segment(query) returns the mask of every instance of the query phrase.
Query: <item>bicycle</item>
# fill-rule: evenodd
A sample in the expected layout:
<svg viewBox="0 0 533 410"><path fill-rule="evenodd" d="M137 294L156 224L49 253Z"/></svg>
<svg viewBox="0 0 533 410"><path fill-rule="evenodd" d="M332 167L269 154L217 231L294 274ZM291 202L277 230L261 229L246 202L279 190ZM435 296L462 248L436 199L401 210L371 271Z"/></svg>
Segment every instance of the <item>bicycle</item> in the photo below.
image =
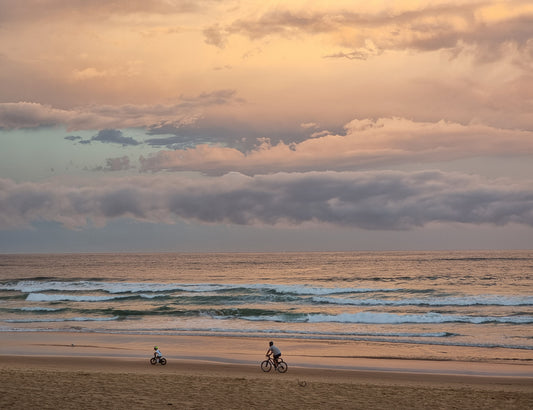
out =
<svg viewBox="0 0 533 410"><path fill-rule="evenodd" d="M153 356L155 357L150 358L150 363L153 365L157 365L155 364L160 363L161 365L165 365L167 364L167 360L163 357L159 357Z"/></svg>
<svg viewBox="0 0 533 410"><path fill-rule="evenodd" d="M288 370L288 366L284 361L282 358L278 358L278 360L277 364L275 363L273 357L270 354L266 355L267 359L262 362L261 363L261 369L265 372L269 372L272 368L273 367L280 373L284 373Z"/></svg>

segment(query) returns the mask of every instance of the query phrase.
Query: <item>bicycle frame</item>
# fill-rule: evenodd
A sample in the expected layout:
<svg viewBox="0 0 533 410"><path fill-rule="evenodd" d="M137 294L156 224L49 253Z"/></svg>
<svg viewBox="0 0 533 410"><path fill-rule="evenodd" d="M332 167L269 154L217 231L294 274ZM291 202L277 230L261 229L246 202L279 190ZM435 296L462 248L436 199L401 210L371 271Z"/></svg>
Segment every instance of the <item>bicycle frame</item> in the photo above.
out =
<svg viewBox="0 0 533 410"><path fill-rule="evenodd" d="M275 367L277 367L278 363L284 359L279 358L277 362L275 362L272 354L269 354L265 356L268 357L268 361Z"/></svg>
<svg viewBox="0 0 533 410"><path fill-rule="evenodd" d="M284 373L286 372L288 367L287 365L282 358L278 358L277 363L275 362L272 354L268 354L266 355L267 359L262 362L261 365L261 369L265 372L269 372L272 368L276 369L279 373Z"/></svg>

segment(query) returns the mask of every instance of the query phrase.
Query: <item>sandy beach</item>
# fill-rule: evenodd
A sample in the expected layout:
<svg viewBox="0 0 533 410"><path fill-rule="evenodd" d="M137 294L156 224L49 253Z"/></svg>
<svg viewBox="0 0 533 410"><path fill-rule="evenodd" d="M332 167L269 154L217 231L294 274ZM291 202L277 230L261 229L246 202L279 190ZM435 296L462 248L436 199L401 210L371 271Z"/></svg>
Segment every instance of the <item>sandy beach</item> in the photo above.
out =
<svg viewBox="0 0 533 410"><path fill-rule="evenodd" d="M0 408L24 409L51 408L121 409L158 408L329 408L377 409L386 408L404 409L455 408L484 409L527 409L533 407L533 368L526 359L516 363L503 363L497 360L478 363L460 361L363 358L308 358L291 354L290 347L285 357L290 369L286 374L264 373L258 368L264 352L252 352L263 340L167 336L154 341L145 336L85 334L7 332L2 335L0 351ZM167 366L149 364L150 351L145 351L157 341L168 360ZM303 342L299 342L299 348L304 350ZM314 349L325 348L315 344ZM188 355L183 354L186 346Z"/></svg>

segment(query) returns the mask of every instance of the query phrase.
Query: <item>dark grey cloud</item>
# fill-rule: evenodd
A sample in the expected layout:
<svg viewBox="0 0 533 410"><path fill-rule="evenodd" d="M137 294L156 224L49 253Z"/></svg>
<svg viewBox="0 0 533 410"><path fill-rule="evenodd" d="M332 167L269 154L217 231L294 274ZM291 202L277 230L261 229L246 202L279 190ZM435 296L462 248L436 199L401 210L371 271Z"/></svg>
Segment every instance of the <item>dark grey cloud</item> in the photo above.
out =
<svg viewBox="0 0 533 410"><path fill-rule="evenodd" d="M91 140L89 139L84 139L80 136L77 136L71 135L64 138L65 140L75 142L79 144L86 145L91 144Z"/></svg>
<svg viewBox="0 0 533 410"><path fill-rule="evenodd" d="M229 115L223 116L216 116L212 115L201 118L191 124L174 124L170 123L158 124L149 127L147 134L152 137L145 139L145 143L155 148L164 147L171 149L182 149L194 147L200 144L219 144L245 152L253 149L257 146L260 139L267 137L274 144L282 142L288 144L302 142L311 137L318 130L304 127L297 121L287 123L266 121L258 123L252 121L246 122ZM335 127L330 127L331 131L340 134L344 132L342 124Z"/></svg>
<svg viewBox="0 0 533 410"><path fill-rule="evenodd" d="M94 169L96 171L122 171L132 169L133 167L128 156L124 156L122 157L110 158L106 159L106 166L101 166Z"/></svg>
<svg viewBox="0 0 533 410"><path fill-rule="evenodd" d="M407 173L403 172L329 172L283 173L250 177L234 173L215 178L199 178L195 180L171 176L143 176L102 180L94 185L60 185L49 183L18 183L4 179L0 180L0 229L6 229L28 225L41 221L59 222L68 227L79 227L91 222L102 225L113 218L131 218L144 221L172 223L179 219L206 223L269 226L320 224L376 230L403 230L434 223L445 224L488 224L493 225L518 224L533 227L533 186L529 184L512 184L507 181L489 181L470 175L432 171Z"/></svg>
<svg viewBox="0 0 533 410"><path fill-rule="evenodd" d="M74 142L82 140L82 137L80 136L69 135L64 138L65 140L74 141Z"/></svg>
<svg viewBox="0 0 533 410"><path fill-rule="evenodd" d="M98 134L92 137L91 141L96 141L106 143L112 143L119 144L125 146L134 146L140 143L131 137L125 137L122 132L122 131L114 129L106 129L98 132Z"/></svg>

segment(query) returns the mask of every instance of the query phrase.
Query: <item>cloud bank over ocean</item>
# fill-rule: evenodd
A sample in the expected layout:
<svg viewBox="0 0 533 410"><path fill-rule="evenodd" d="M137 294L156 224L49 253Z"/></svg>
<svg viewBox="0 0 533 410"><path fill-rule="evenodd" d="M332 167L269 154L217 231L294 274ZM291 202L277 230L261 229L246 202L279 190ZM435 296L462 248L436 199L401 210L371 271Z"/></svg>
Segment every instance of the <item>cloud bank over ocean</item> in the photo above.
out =
<svg viewBox="0 0 533 410"><path fill-rule="evenodd" d="M213 238L228 227L245 227L278 250L305 249L309 226L339 232L339 240L324 239L324 246L346 248L346 231L359 240L372 231L368 249L391 249L391 232L417 232L400 247L415 249L428 246L424 236L435 238L435 229L463 228L458 236L432 242L435 248L456 243L476 247L486 239L488 226L498 247L508 247L508 238L516 237L515 246L533 241L533 116L533 2L528 0L432 1L426 4L377 1L300 2L164 1L93 3L58 0L45 3L31 0L22 5L0 0L0 145L0 242L14 252L49 236L50 248L60 250L67 245L57 231L80 238L90 229L106 251L116 221L139 221L121 240L124 251L135 237L137 250L149 223L154 237L175 227L177 236L212 230ZM248 240L227 235L228 250L250 249ZM286 229L293 229L294 236L285 240ZM468 236L471 245L460 242Z"/></svg>
<svg viewBox="0 0 533 410"><path fill-rule="evenodd" d="M340 172L281 173L251 177L236 173L230 173L218 178L203 178L192 181L178 176L124 178L120 179L100 179L97 184L87 184L82 187L71 185L23 183L16 184L8 180L0 180L1 198L0 228L12 228L45 220L59 222L70 228L79 228L90 222L102 225L112 218L126 217L153 222L172 223L177 218L205 223L219 223L245 225L298 225L307 223L336 225L340 227L354 227L373 230L394 230L420 227L433 222L504 225L510 223L533 226L533 186L513 184L504 181L488 183L478 177L430 171L409 173L387 171L364 172Z"/></svg>

